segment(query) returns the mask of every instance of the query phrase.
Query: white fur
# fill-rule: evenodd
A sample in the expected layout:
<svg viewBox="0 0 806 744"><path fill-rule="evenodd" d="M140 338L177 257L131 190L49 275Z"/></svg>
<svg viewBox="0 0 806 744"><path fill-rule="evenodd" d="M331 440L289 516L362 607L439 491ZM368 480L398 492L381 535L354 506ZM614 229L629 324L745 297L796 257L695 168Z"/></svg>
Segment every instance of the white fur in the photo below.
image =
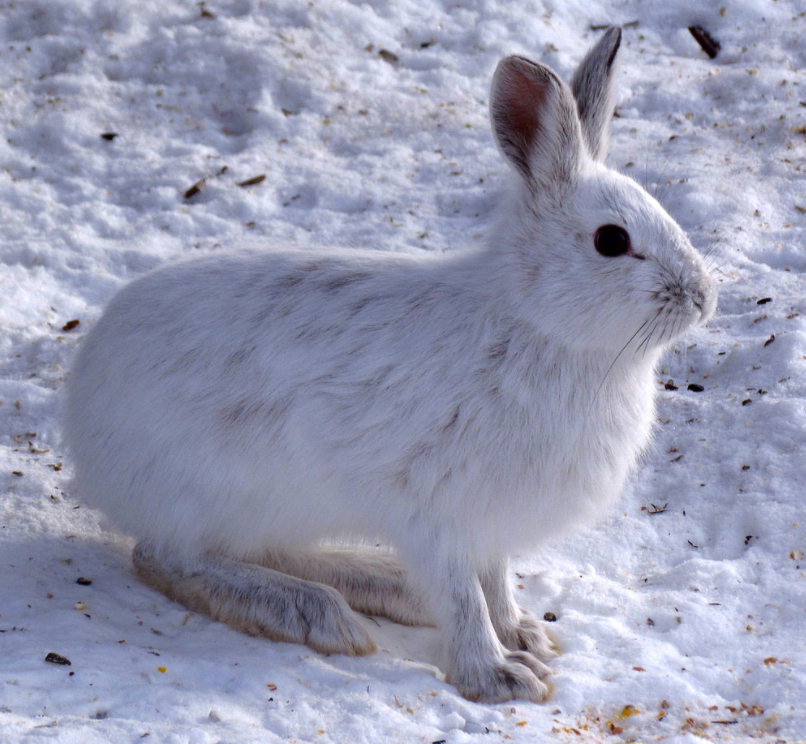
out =
<svg viewBox="0 0 806 744"><path fill-rule="evenodd" d="M610 109L580 124L571 91L547 68L510 57L499 65L492 92L495 111L534 106L536 115L492 118L497 139L518 173L518 184L485 249L445 256L389 254L381 251L272 249L207 255L166 266L133 282L115 298L83 344L69 379L65 434L75 465L75 490L140 542L134 558L143 577L171 597L247 630L329 651L366 654L375 647L352 612L322 581L340 589L352 606L408 622L435 621L444 631L449 654L449 679L472 699L547 698L546 662L556 651L544 630L516 605L506 584L506 554L546 542L599 515L612 504L649 436L653 415L654 365L662 349L692 324L712 314L716 296L700 259L679 227L645 191L592 158L585 137L604 153ZM602 224L621 224L631 235L635 255L604 258L593 247L593 233ZM353 570L345 553L319 552L323 540L393 547L400 560L365 553ZM591 66L611 61L619 42L611 32L585 60ZM609 69L582 74L583 80L613 84ZM593 98L611 107L612 94Z"/></svg>

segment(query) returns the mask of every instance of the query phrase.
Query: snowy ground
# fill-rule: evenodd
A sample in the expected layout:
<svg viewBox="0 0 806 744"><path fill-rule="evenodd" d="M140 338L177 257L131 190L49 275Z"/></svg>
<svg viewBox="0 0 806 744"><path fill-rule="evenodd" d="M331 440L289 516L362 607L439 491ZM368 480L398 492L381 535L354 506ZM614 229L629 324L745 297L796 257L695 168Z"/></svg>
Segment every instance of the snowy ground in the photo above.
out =
<svg viewBox="0 0 806 744"><path fill-rule="evenodd" d="M505 2L497 0L322 1L21 0L0 3L0 730L0 741L209 743L296 742L721 741L806 741L806 278L806 2L799 0ZM652 188L706 254L721 287L719 315L669 354L659 376L661 421L654 451L604 524L514 562L522 604L540 615L552 611L565 653L555 664L557 694L549 704L470 704L442 679L436 632L366 619L381 651L369 658L322 657L302 647L249 638L188 612L138 583L131 571L129 541L109 531L67 489L70 467L58 448L60 393L75 346L117 288L148 269L178 256L236 245L246 235L277 241L357 245L397 251L458 251L482 238L505 168L492 143L487 117L488 84L497 59L511 52L548 62L566 78L597 35L590 25L624 23L619 100L610 163ZM700 23L722 44L711 61L686 29ZM72 660L69 667L44 662L50 651Z"/></svg>

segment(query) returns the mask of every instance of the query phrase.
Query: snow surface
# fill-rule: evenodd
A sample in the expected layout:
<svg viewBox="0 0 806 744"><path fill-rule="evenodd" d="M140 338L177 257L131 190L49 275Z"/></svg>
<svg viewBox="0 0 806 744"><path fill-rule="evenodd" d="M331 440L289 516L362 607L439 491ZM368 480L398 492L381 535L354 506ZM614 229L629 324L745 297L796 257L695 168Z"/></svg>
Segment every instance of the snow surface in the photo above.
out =
<svg viewBox="0 0 806 744"><path fill-rule="evenodd" d="M323 1L16 0L0 7L0 741L231 743L268 742L591 742L806 741L806 305L806 75L806 3L801 0L575 0ZM482 239L506 169L492 142L486 112L490 76L499 57L516 52L546 62L567 78L598 34L590 25L624 23L619 99L609 162L653 189L704 252L721 287L719 315L669 354L657 378L661 386L657 443L610 518L594 529L514 560L520 602L540 615L553 611L564 655L554 663L557 694L549 703L473 704L444 682L437 632L366 618L381 651L370 658L324 657L301 647L246 637L170 602L135 580L130 563L130 541L106 529L67 489L71 464L59 454L59 395L76 345L118 287L164 260L236 245L246 236L263 236L268 247L281 241L365 246L394 251L458 251ZM699 23L722 44L717 59L708 59L686 28ZM71 667L44 662L49 651L69 658ZM250 187L237 184L264 173L265 180ZM204 178L195 197L183 194Z"/></svg>

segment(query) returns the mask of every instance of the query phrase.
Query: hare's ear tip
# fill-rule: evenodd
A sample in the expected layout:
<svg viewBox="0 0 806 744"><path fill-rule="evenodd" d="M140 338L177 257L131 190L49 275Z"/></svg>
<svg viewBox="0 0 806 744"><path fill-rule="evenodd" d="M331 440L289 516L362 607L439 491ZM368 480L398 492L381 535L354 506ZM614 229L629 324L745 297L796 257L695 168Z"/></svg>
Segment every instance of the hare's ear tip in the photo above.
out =
<svg viewBox="0 0 806 744"><path fill-rule="evenodd" d="M553 82L559 85L559 79L554 71L547 66L520 55L509 55L499 60L493 76L493 85L494 89L502 80L507 82L518 81L529 81L540 86L549 85Z"/></svg>
<svg viewBox="0 0 806 744"><path fill-rule="evenodd" d="M502 70L531 69L539 67L535 62L521 55L509 55L500 59L497 65L497 70Z"/></svg>
<svg viewBox="0 0 806 744"><path fill-rule="evenodd" d="M607 63L607 67L610 68L614 61L622 40L622 28L616 25L612 25L607 29L603 38L603 42L610 46L610 52Z"/></svg>
<svg viewBox="0 0 806 744"><path fill-rule="evenodd" d="M517 58L516 56L507 56L500 58L496 65L495 72L498 73L512 66Z"/></svg>

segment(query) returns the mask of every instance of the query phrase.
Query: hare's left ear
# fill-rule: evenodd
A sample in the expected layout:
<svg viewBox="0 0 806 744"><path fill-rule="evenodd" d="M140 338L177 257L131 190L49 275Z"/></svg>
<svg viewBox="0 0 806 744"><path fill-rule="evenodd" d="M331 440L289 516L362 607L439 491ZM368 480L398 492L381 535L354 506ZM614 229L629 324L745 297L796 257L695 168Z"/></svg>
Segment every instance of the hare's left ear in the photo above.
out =
<svg viewBox="0 0 806 744"><path fill-rule="evenodd" d="M497 143L503 153L530 187L556 194L563 187L574 183L579 166L580 155L584 147L576 106L571 91L550 68L518 56L511 56L500 61L493 77L490 102L491 123Z"/></svg>
<svg viewBox="0 0 806 744"><path fill-rule="evenodd" d="M621 28L612 25L600 40L588 53L580 64L571 81L571 87L576 101L584 138L591 156L598 161L604 161L609 147L610 123L615 106L615 60L621 39Z"/></svg>

